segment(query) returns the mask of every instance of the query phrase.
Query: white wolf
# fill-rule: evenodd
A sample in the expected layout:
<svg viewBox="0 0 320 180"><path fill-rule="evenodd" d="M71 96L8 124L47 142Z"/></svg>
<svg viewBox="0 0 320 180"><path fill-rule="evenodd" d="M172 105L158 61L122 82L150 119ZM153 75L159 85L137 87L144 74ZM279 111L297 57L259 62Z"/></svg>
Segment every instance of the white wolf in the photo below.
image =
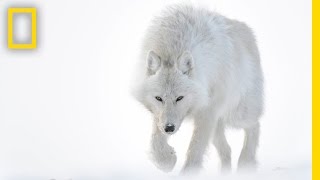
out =
<svg viewBox="0 0 320 180"><path fill-rule="evenodd" d="M140 68L141 75L138 80L138 86L135 92L136 97L154 116L154 121L151 146L151 152L155 165L166 172L171 171L175 165L177 159L174 149L167 142L167 138L172 134L178 131L183 120L187 117L192 118L194 122L194 131L182 172L196 172L200 170L204 154L209 143L212 142L216 148L220 158L222 170L229 171L231 167L231 150L226 140L224 131L226 127L242 128L245 132L245 139L243 147L238 163L238 169L256 169L256 151L259 139L259 119L263 110L263 77L260 62L259 54L254 35L249 27L241 22L229 19L216 13L186 5L176 5L168 7L160 16L155 18L146 33L143 43Z"/></svg>

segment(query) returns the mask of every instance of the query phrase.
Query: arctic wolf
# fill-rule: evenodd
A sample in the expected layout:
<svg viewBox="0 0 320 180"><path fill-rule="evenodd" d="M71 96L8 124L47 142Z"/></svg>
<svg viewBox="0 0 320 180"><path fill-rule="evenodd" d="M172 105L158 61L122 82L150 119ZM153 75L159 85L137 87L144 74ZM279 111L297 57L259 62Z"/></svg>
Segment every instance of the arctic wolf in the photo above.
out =
<svg viewBox="0 0 320 180"><path fill-rule="evenodd" d="M216 13L207 10L184 5L175 5L168 8L153 20L145 35L141 55L140 74L135 96L154 116L151 149L152 158L156 166L166 172L171 171L174 167L177 160L174 148L167 144L168 137L178 131L181 124L186 117L193 119L194 125L193 135L190 143L185 164L181 173L197 172L200 170L206 149L210 141L215 146L220 157L222 171L229 171L231 167L231 150L226 140L225 133L225 128L230 127L244 129L245 139L238 163L238 169L256 169L256 151L259 139L259 119L263 110L263 76L260 63L259 53L253 33L247 25L241 22L229 19Z"/></svg>

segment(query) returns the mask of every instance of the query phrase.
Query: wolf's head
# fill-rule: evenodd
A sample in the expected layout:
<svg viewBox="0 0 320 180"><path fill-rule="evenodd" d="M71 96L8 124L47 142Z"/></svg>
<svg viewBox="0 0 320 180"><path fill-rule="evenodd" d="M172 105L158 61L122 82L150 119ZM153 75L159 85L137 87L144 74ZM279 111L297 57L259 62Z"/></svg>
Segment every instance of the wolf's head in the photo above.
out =
<svg viewBox="0 0 320 180"><path fill-rule="evenodd" d="M138 98L145 106L148 109L153 113L158 127L163 133L172 134L178 130L184 118L194 112L197 108L201 108L207 101L207 94L204 88L194 80L194 61L191 53L187 52L182 53L176 60L163 59L153 51L150 51L147 56L146 61L146 67L147 77L146 79L140 88Z"/></svg>

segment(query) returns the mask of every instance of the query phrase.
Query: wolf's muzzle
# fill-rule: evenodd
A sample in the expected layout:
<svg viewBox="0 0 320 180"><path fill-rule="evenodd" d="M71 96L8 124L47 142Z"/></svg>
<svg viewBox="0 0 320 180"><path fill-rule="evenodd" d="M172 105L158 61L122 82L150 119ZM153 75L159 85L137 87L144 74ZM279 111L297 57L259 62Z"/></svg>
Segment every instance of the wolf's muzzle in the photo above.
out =
<svg viewBox="0 0 320 180"><path fill-rule="evenodd" d="M170 133L174 132L175 128L175 125L171 124L166 124L165 128L165 132Z"/></svg>

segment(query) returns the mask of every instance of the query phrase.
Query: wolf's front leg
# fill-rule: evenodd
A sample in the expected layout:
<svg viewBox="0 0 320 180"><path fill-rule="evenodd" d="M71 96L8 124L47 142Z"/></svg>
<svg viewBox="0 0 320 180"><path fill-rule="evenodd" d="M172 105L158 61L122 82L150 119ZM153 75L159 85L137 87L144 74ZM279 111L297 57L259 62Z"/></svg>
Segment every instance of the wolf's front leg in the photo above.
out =
<svg viewBox="0 0 320 180"><path fill-rule="evenodd" d="M167 141L168 137L160 131L155 122L154 121L151 146L151 153L153 162L157 168L158 168L165 172L171 172L174 167L176 163L177 159L176 154L173 148L169 145Z"/></svg>
<svg viewBox="0 0 320 180"><path fill-rule="evenodd" d="M210 119L211 120L203 119L198 120L200 121L195 121L195 125L193 134L189 147L187 155L187 158L181 173L184 174L189 174L198 173L202 167L203 155L205 154L207 147L209 143L210 136L214 127L215 122Z"/></svg>

